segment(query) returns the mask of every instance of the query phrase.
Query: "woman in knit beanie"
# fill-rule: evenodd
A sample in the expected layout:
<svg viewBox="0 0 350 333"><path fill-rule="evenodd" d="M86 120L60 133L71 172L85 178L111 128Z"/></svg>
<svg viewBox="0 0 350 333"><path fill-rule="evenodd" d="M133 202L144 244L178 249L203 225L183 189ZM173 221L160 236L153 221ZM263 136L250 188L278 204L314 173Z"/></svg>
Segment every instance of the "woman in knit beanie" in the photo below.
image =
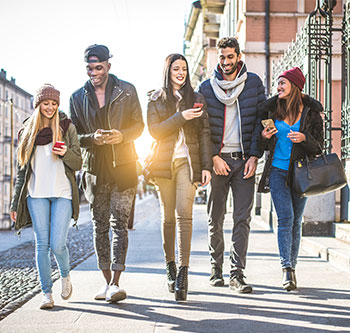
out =
<svg viewBox="0 0 350 333"><path fill-rule="evenodd" d="M320 114L323 109L321 104L316 100L302 93L305 82L305 78L300 68L295 67L282 73L278 79L278 94L264 102L258 107L264 119L273 119L274 126L268 125L261 133L262 139L261 141L265 149L270 151L259 185L258 192L270 192L278 218L278 243L283 273L282 284L284 289L288 291L296 289L297 285L295 272L301 236L301 225L303 213L307 198L300 198L293 190L292 177L294 161L304 158L306 154L312 156L321 153L320 149L323 145L323 121Z"/></svg>
<svg viewBox="0 0 350 333"><path fill-rule="evenodd" d="M18 166L14 193L11 204L10 215L16 230L20 229L32 223L36 242L36 260L43 297L40 308L45 309L53 307L50 251L55 255L61 277L62 285L61 297L66 300L72 295L72 286L69 274L70 269L68 249L66 243L69 225L72 217L77 221L79 210L78 190L74 172L80 169L82 163L79 143L75 127L64 113L58 111L60 100L60 92L49 84L44 84L37 92L34 98L35 112L24 122L24 126L19 133L19 142L17 154L17 162Z"/></svg>

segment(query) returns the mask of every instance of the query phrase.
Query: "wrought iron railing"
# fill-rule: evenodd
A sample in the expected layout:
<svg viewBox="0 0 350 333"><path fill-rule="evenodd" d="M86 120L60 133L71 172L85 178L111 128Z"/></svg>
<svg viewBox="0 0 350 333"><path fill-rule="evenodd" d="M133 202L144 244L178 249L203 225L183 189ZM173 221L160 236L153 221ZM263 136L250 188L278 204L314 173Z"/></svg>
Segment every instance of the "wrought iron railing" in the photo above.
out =
<svg viewBox="0 0 350 333"><path fill-rule="evenodd" d="M271 92L276 94L278 76L284 71L296 66L300 67L306 78L306 82L304 92L321 101L324 107L325 127L325 148L326 152L330 152L332 148L332 70L332 28L333 24L332 11L333 6L328 4L332 0L326 1L316 0L316 6L313 12L309 14L304 26L299 34L297 34L296 39L289 47L282 57L272 65L272 87ZM323 80L323 95L321 95L322 87L322 78Z"/></svg>
<svg viewBox="0 0 350 333"><path fill-rule="evenodd" d="M342 134L342 149L341 147L342 155L342 159L345 160L350 158L350 86L349 88L350 80L350 15L350 0L347 0L344 6L344 13L342 31L343 29L342 36L342 110L341 114Z"/></svg>

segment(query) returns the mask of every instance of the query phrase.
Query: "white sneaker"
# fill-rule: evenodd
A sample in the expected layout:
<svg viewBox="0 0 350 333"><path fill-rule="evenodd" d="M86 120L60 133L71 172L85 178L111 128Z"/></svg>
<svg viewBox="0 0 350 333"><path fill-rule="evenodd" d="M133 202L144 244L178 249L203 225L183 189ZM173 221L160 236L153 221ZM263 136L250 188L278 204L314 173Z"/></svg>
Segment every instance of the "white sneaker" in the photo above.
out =
<svg viewBox="0 0 350 333"><path fill-rule="evenodd" d="M109 285L104 285L104 286L100 288L100 289L97 293L94 298L96 299L94 300L104 300L106 299L106 295L109 289Z"/></svg>
<svg viewBox="0 0 350 333"><path fill-rule="evenodd" d="M115 285L111 285L113 286L110 286L108 291L106 295L106 301L112 303L114 303L123 300L127 297L126 291L123 289L122 289Z"/></svg>
<svg viewBox="0 0 350 333"><path fill-rule="evenodd" d="M44 293L43 296L42 301L40 305L40 309L49 309L53 308L54 304L54 299L53 301L52 293Z"/></svg>
<svg viewBox="0 0 350 333"><path fill-rule="evenodd" d="M67 277L63 278L61 278L62 289L61 290L61 295L62 299L67 300L71 297L72 293L72 286L69 274Z"/></svg>

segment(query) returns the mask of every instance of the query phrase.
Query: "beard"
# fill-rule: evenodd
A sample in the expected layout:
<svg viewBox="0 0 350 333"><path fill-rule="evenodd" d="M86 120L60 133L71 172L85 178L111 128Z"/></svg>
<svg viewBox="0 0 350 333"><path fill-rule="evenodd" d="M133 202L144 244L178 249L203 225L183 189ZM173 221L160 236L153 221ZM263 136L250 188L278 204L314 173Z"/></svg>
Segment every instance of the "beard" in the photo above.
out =
<svg viewBox="0 0 350 333"><path fill-rule="evenodd" d="M230 75L234 73L237 69L239 61L238 58L236 62L232 67L232 69L228 72L224 70L226 69L222 68L225 75Z"/></svg>

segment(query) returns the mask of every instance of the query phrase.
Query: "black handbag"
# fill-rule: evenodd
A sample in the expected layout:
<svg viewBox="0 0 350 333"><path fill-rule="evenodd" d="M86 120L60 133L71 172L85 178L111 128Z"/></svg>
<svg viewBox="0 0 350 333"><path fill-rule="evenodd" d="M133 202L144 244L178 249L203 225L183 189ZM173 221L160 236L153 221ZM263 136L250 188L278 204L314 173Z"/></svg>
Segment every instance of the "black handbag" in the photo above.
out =
<svg viewBox="0 0 350 333"><path fill-rule="evenodd" d="M328 154L320 153L322 154L311 159L307 156L302 160L298 160L294 162L293 179L293 188L296 193L302 197L305 197L323 194L342 188L347 184L347 178L341 161L335 153Z"/></svg>

